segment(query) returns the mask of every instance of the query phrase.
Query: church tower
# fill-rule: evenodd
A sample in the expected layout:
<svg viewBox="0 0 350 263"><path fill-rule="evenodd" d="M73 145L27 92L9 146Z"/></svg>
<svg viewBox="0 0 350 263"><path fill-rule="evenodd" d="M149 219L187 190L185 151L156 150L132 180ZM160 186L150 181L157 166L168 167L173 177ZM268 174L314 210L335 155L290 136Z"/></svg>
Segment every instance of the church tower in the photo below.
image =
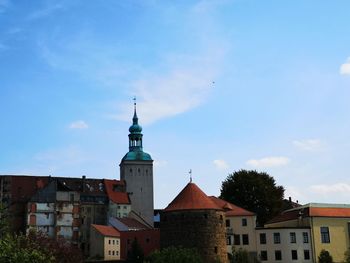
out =
<svg viewBox="0 0 350 263"><path fill-rule="evenodd" d="M131 206L133 211L150 225L153 227L154 217L153 181L153 161L150 155L143 151L143 141L142 128L138 123L138 118L136 110L136 102L134 102L134 115L132 120L133 122L129 129L129 151L122 159L120 165L120 179L126 181L126 191L130 194Z"/></svg>

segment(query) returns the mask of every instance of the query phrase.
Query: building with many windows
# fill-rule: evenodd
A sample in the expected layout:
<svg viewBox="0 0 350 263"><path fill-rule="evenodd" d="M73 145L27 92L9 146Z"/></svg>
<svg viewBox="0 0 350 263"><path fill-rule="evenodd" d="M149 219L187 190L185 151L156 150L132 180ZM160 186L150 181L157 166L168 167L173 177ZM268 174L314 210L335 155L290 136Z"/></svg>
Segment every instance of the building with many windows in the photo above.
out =
<svg viewBox="0 0 350 263"><path fill-rule="evenodd" d="M296 240L300 244L299 249L291 249L295 252L285 251L286 254L290 253L294 261L292 262L315 262L320 253L323 249L328 251L333 258L334 262L344 262L344 255L348 250L350 246L350 205L340 204L329 204L311 203L306 205L284 211L278 216L266 224L263 229L256 230L258 234L263 233L269 234L271 242L267 242L266 249L258 243L258 251L261 255L261 251L272 251L278 247L275 242L280 239L282 255L284 250L282 250L284 243L288 243L288 246L292 248L296 243L290 242ZM269 260L269 254L267 254L267 262L275 262ZM274 235L272 240L271 232Z"/></svg>
<svg viewBox="0 0 350 263"><path fill-rule="evenodd" d="M307 227L303 228L291 228L283 227L277 228L260 228L256 229L257 250L260 260L264 262L280 262L289 263L298 262L309 263L313 262L312 253L312 247L310 237L310 228Z"/></svg>

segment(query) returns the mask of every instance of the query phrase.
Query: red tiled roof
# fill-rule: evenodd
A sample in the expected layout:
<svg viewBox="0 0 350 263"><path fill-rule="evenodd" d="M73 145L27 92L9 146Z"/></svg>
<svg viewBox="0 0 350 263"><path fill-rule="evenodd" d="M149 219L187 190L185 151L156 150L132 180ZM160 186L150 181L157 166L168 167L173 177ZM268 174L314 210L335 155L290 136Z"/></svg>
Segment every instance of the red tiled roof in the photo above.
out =
<svg viewBox="0 0 350 263"><path fill-rule="evenodd" d="M293 220L297 219L301 214L301 210L299 209L295 210L290 210L284 211L280 214L275 217L266 223L268 224L280 222L286 221ZM308 209L304 209L303 212L303 217L308 216Z"/></svg>
<svg viewBox="0 0 350 263"><path fill-rule="evenodd" d="M299 216L306 217L350 217L350 208L330 207L322 207L312 206L313 205L309 206L300 207L300 209L293 209L285 211L268 222L267 224L286 221L293 220L297 219Z"/></svg>
<svg viewBox="0 0 350 263"><path fill-rule="evenodd" d="M309 207L310 211L309 212L310 216L321 217L350 217L350 208L341 208L323 207Z"/></svg>
<svg viewBox="0 0 350 263"><path fill-rule="evenodd" d="M91 224L91 226L95 228L98 232L104 236L119 237L120 237L120 233L114 228L110 226L101 225Z"/></svg>
<svg viewBox="0 0 350 263"><path fill-rule="evenodd" d="M125 184L124 183L123 181L113 180L104 179L105 188L107 193L108 198L112 201L117 204L130 204L130 200L128 194L125 192L120 192L114 191L114 186L121 185Z"/></svg>
<svg viewBox="0 0 350 263"><path fill-rule="evenodd" d="M252 216L256 215L254 213L235 205L231 203L216 197L212 196L208 197L220 207L222 208L226 211L225 214L227 216Z"/></svg>
<svg viewBox="0 0 350 263"><path fill-rule="evenodd" d="M219 210L224 210L220 207L207 196L196 184L192 183L188 183L185 187L175 198L164 210L165 211L188 210L212 209Z"/></svg>

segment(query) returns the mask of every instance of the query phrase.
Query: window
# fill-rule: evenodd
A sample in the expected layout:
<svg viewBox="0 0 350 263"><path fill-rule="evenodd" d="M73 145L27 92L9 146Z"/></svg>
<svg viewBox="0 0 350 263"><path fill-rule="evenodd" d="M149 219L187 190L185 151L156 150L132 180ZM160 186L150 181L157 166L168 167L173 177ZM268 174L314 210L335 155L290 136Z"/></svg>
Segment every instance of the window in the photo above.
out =
<svg viewBox="0 0 350 263"><path fill-rule="evenodd" d="M290 243L296 243L296 233L294 232L290 232Z"/></svg>
<svg viewBox="0 0 350 263"><path fill-rule="evenodd" d="M243 234L242 237L242 241L243 245L249 245L249 238L248 234Z"/></svg>
<svg viewBox="0 0 350 263"><path fill-rule="evenodd" d="M234 245L240 245L240 235L236 234L234 234Z"/></svg>
<svg viewBox="0 0 350 263"><path fill-rule="evenodd" d="M119 255L119 251L116 251L116 255L118 256Z"/></svg>
<svg viewBox="0 0 350 263"><path fill-rule="evenodd" d="M242 220L242 226L247 226L247 220L248 219L244 218Z"/></svg>
<svg viewBox="0 0 350 263"><path fill-rule="evenodd" d="M324 243L330 243L330 241L329 228L327 227L322 227L320 228L321 234L321 242Z"/></svg>
<svg viewBox="0 0 350 263"><path fill-rule="evenodd" d="M226 221L226 227L230 227L230 220L228 218Z"/></svg>
<svg viewBox="0 0 350 263"><path fill-rule="evenodd" d="M228 245L232 245L231 240L231 236L227 236L226 244Z"/></svg>
<svg viewBox="0 0 350 263"><path fill-rule="evenodd" d="M279 244L280 242L280 233L275 233L273 234L274 240L274 242L275 244Z"/></svg>
<svg viewBox="0 0 350 263"><path fill-rule="evenodd" d="M261 251L260 253L260 257L262 261L267 261L268 260L267 251Z"/></svg>
<svg viewBox="0 0 350 263"><path fill-rule="evenodd" d="M260 233L260 244L266 244L266 233Z"/></svg>
<svg viewBox="0 0 350 263"><path fill-rule="evenodd" d="M111 244L111 240L108 240L108 244Z"/></svg>
<svg viewBox="0 0 350 263"><path fill-rule="evenodd" d="M304 259L306 260L310 260L310 251L308 250L304 250Z"/></svg>
<svg viewBox="0 0 350 263"><path fill-rule="evenodd" d="M74 194L70 194L70 202L74 202Z"/></svg>
<svg viewBox="0 0 350 263"><path fill-rule="evenodd" d="M112 240L112 244L115 245L115 240Z"/></svg>
<svg viewBox="0 0 350 263"><path fill-rule="evenodd" d="M111 255L111 251L109 249L108 254Z"/></svg>
<svg viewBox="0 0 350 263"><path fill-rule="evenodd" d="M297 250L292 250L291 252L292 256L292 260L297 260L298 258Z"/></svg>
<svg viewBox="0 0 350 263"><path fill-rule="evenodd" d="M278 261L282 260L282 254L280 250L276 250L275 253L275 260Z"/></svg>
<svg viewBox="0 0 350 263"><path fill-rule="evenodd" d="M218 252L218 247L216 246L215 245L214 250L215 254L219 253Z"/></svg>
<svg viewBox="0 0 350 263"><path fill-rule="evenodd" d="M308 233L307 232L303 232L303 243L309 243Z"/></svg>
<svg viewBox="0 0 350 263"><path fill-rule="evenodd" d="M112 253L113 257L115 254L115 252L113 250Z"/></svg>

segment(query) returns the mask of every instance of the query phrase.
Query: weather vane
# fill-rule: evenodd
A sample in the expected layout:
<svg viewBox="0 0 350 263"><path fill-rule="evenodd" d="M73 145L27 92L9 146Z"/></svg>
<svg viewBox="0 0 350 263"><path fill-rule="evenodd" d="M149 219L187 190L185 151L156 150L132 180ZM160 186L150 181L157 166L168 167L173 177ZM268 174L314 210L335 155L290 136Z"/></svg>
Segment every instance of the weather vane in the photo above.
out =
<svg viewBox="0 0 350 263"><path fill-rule="evenodd" d="M189 170L190 180L190 184L192 181L192 169Z"/></svg>
<svg viewBox="0 0 350 263"><path fill-rule="evenodd" d="M134 105L136 105L136 96L133 97Z"/></svg>

